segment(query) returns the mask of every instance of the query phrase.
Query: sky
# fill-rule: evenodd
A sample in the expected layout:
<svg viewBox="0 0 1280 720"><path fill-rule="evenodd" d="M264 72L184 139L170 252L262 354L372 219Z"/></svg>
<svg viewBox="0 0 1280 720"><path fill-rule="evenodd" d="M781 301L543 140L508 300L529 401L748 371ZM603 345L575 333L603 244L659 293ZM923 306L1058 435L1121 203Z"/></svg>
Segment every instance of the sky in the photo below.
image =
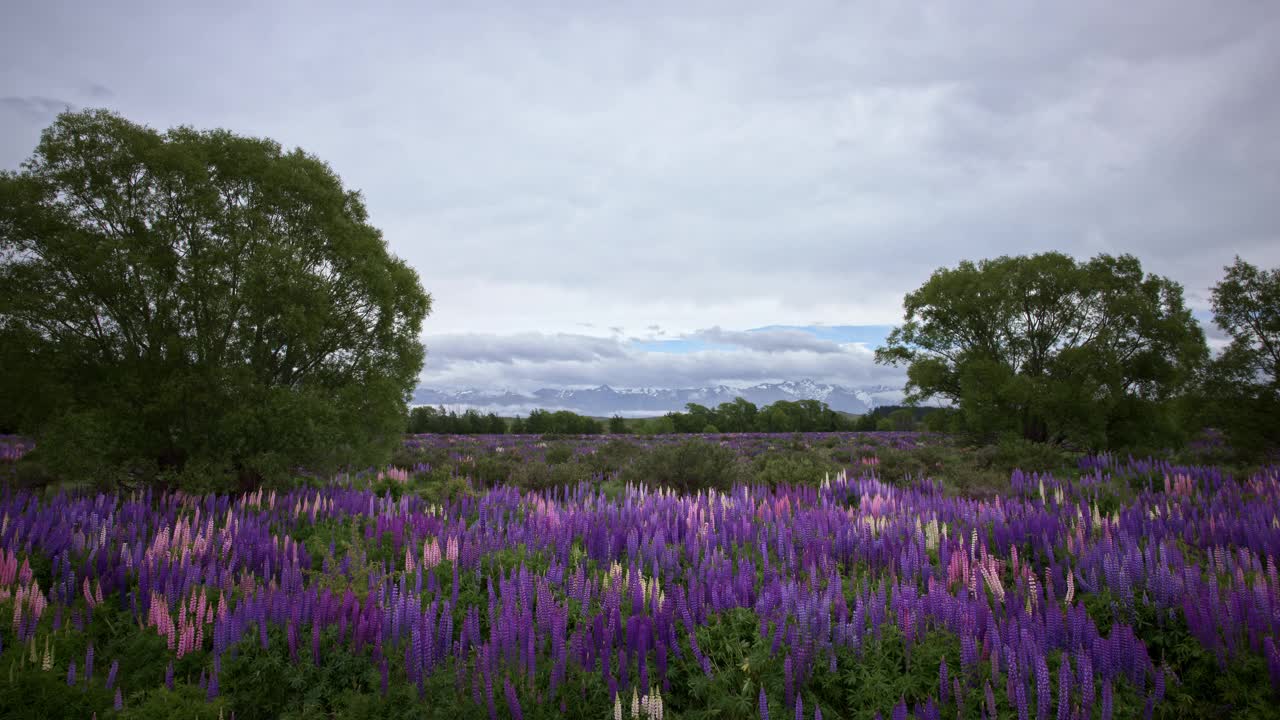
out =
<svg viewBox="0 0 1280 720"><path fill-rule="evenodd" d="M1183 283L1190 305L1207 319L1209 289L1236 255L1267 268L1280 263L1280 12L1272 2L1080 1L1066 3L806 2L364 2L11 2L0 25L0 168L15 169L62 108L108 107L151 127L219 127L305 149L331 164L347 187L359 189L391 249L417 269L434 305L423 331L429 354L422 384L435 387L688 386L807 378L846 385L902 381L900 371L872 366L871 349L901 317L901 299L939 267L998 255L1059 250L1084 259L1098 253L1135 253L1147 269Z"/></svg>

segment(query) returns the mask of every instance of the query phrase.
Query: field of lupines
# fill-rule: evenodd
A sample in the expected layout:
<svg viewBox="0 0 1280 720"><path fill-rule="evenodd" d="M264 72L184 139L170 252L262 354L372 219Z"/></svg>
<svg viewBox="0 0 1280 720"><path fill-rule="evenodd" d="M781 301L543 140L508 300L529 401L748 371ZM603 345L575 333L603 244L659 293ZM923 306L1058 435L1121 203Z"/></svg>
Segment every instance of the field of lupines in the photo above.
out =
<svg viewBox="0 0 1280 720"><path fill-rule="evenodd" d="M534 491L503 483L470 484L465 477L480 455L515 455L520 463L544 462L550 446L537 437L412 437L406 444L439 462L344 476L294 489L227 496L138 490L116 494L0 491L0 712L10 717L233 717L909 718L1275 717L1280 698L1280 467L1235 478L1214 467L1098 456L1080 458L1074 471L1042 475L1013 471L1003 494L968 497L931 478L884 475L878 453L907 451L933 440L910 434L821 435L801 439L850 450L845 470L801 484L739 484L728 490L684 494L600 476L574 486ZM790 436L724 436L709 439L750 457L799 440ZM611 438L571 440L571 454L589 458ZM442 471L468 490L439 499L427 485L442 482ZM678 443L674 437L623 440L647 447Z"/></svg>

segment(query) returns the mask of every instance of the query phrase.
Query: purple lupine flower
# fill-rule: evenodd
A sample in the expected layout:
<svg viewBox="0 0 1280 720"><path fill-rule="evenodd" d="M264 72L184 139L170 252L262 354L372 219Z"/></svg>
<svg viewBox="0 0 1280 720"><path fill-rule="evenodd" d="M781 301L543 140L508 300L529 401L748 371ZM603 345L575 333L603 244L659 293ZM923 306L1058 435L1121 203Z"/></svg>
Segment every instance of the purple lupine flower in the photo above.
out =
<svg viewBox="0 0 1280 720"><path fill-rule="evenodd" d="M1102 695L1101 720L1111 720L1113 711L1113 697L1112 682L1109 680L1103 684Z"/></svg>
<svg viewBox="0 0 1280 720"><path fill-rule="evenodd" d="M318 666L320 663L320 627L318 622L312 624L312 649L313 663Z"/></svg>
<svg viewBox="0 0 1280 720"><path fill-rule="evenodd" d="M1037 695L1037 719L1042 720L1048 719L1051 699L1051 689L1049 671L1043 654L1038 654L1035 660L1035 675Z"/></svg>
<svg viewBox="0 0 1280 720"><path fill-rule="evenodd" d="M113 660L111 665L109 668L105 686L107 690L111 690L113 686L117 676L119 665L118 660Z"/></svg>
<svg viewBox="0 0 1280 720"><path fill-rule="evenodd" d="M1068 656L1064 653L1060 659L1060 663L1058 683L1058 699L1057 720L1068 720L1069 714L1069 703L1072 673Z"/></svg>
<svg viewBox="0 0 1280 720"><path fill-rule="evenodd" d="M948 668L945 656L940 660L939 673L939 698L942 703L947 703L948 683Z"/></svg>
<svg viewBox="0 0 1280 720"><path fill-rule="evenodd" d="M795 716L796 720L805 720L804 715L802 696L798 695L797 694L795 706Z"/></svg>
<svg viewBox="0 0 1280 720"><path fill-rule="evenodd" d="M1010 675L1010 682L1014 683L1014 698L1019 720L1029 720L1028 700L1026 690L1026 683L1019 678L1015 680Z"/></svg>
<svg viewBox="0 0 1280 720"><path fill-rule="evenodd" d="M1077 655L1078 675L1080 679L1080 690L1082 701L1082 709L1086 715L1090 714L1095 696L1095 690L1093 666L1089 654L1083 650Z"/></svg>
<svg viewBox="0 0 1280 720"><path fill-rule="evenodd" d="M174 667L172 661L170 661L165 670L164 683L165 687L170 690L174 690Z"/></svg>
<svg viewBox="0 0 1280 720"><path fill-rule="evenodd" d="M908 714L908 710L904 699L900 699L900 701L894 708L891 715L892 720L907 720Z"/></svg>
<svg viewBox="0 0 1280 720"><path fill-rule="evenodd" d="M762 686L759 691L758 702L758 707L760 718L760 720L768 720L769 716L768 709L768 703L765 691Z"/></svg>
<svg viewBox="0 0 1280 720"><path fill-rule="evenodd" d="M823 720L823 716L821 710L819 706L815 706L814 720Z"/></svg>
<svg viewBox="0 0 1280 720"><path fill-rule="evenodd" d="M94 665L94 653L93 644L89 643L86 649L85 660L85 678L87 683L92 682L93 669Z"/></svg>
<svg viewBox="0 0 1280 720"><path fill-rule="evenodd" d="M989 680L985 684L985 698L988 716L994 719L996 716L996 702L992 686Z"/></svg>
<svg viewBox="0 0 1280 720"><path fill-rule="evenodd" d="M504 691L511 716L515 720L523 720L522 709L515 689L511 683L509 677L504 677Z"/></svg>
<svg viewBox="0 0 1280 720"><path fill-rule="evenodd" d="M76 668L76 663L73 659L69 665L67 675L67 686L73 686L76 684L77 677Z"/></svg>
<svg viewBox="0 0 1280 720"><path fill-rule="evenodd" d="M123 709L123 705L122 694L120 688L116 688L114 693L113 706L114 710L118 712Z"/></svg>

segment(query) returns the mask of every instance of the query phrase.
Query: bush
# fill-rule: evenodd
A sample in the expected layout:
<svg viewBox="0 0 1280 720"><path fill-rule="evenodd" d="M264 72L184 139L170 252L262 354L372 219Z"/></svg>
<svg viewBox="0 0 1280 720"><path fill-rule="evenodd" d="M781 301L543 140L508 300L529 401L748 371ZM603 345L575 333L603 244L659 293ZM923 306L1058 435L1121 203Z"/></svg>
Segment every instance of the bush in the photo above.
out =
<svg viewBox="0 0 1280 720"><path fill-rule="evenodd" d="M554 465L538 462L527 462L517 465L510 482L525 490L539 491L563 487L573 487L582 482L590 480L591 472L587 466L576 463L563 463Z"/></svg>
<svg viewBox="0 0 1280 720"><path fill-rule="evenodd" d="M563 443L558 443L547 447L545 454L546 464L555 465L564 463L572 459L575 450L570 445Z"/></svg>
<svg viewBox="0 0 1280 720"><path fill-rule="evenodd" d="M445 469L441 468L414 478L413 486L417 494L426 502L439 505L446 505L465 497L473 497L477 495L476 490L466 478L453 474Z"/></svg>
<svg viewBox="0 0 1280 720"><path fill-rule="evenodd" d="M1016 469L1026 472L1048 472L1072 467L1072 456L1059 447L1054 445L1029 441L1018 437L1006 437L996 444L983 447L976 453L976 463L980 467L1009 473Z"/></svg>
<svg viewBox="0 0 1280 720"><path fill-rule="evenodd" d="M179 489L194 494L222 494L232 492L237 489L237 478L232 468L225 464L202 460L188 463L180 470L163 471L157 475L157 482L161 487Z"/></svg>
<svg viewBox="0 0 1280 720"><path fill-rule="evenodd" d="M623 471L624 480L635 483L669 487L681 493L691 493L705 489L726 490L745 477L744 466L734 451L727 447L696 439L674 445L655 448L637 460Z"/></svg>
<svg viewBox="0 0 1280 720"><path fill-rule="evenodd" d="M467 468L462 468L476 483L483 487L491 487L508 481L521 463L520 459L516 456L491 453L476 457L474 464ZM445 467L447 463L442 463L431 467Z"/></svg>
<svg viewBox="0 0 1280 720"><path fill-rule="evenodd" d="M781 450L760 455L754 462L754 482L774 487L781 485L818 485L826 474L836 472L839 468L822 454L811 451Z"/></svg>
<svg viewBox="0 0 1280 720"><path fill-rule="evenodd" d="M580 462L585 463L593 472L603 474L619 471L644 452L643 448L628 440L612 440L597 448L596 452L582 458Z"/></svg>

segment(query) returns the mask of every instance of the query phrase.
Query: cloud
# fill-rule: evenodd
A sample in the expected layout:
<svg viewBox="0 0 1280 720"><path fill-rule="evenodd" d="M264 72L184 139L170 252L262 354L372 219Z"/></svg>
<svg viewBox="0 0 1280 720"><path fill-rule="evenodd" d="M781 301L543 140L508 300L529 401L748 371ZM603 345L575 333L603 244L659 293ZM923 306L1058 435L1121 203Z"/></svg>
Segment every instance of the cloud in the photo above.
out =
<svg viewBox="0 0 1280 720"><path fill-rule="evenodd" d="M761 382L805 379L857 387L875 385L902 386L902 371L875 365L873 351L858 344L838 345L809 335L801 330L736 332L715 328L692 334L701 339L684 342L704 343L677 353L642 342L579 335L527 333L512 336L468 334L425 337L429 357L420 384L435 388L509 388L527 390L547 387L612 385L618 387L696 387L721 384L742 385ZM729 347L709 347L711 341Z"/></svg>
<svg viewBox="0 0 1280 720"><path fill-rule="evenodd" d="M1280 266L1279 94L1269 91L1280 71L1280 15L1267 3L1206 4L1091 0L1053 5L997 2L976 13L964 5L800 0L794 3L674 3L438 4L373 1L357 16L340 3L283 1L264 11L245 0L129 8L82 2L28 4L0 27L1 167L13 167L31 152L53 106L26 101L67 97L84 105L104 103L152 127L223 127L301 147L329 162L350 187L360 189L392 249L414 266L437 301L425 331L446 334L581 333L581 323L671 339L709 328L896 323L903 298L939 267L1000 254L1060 250L1079 256L1133 251L1151 269L1183 283L1193 306L1207 308L1208 290L1236 254L1264 267ZM117 38L141 34L149 43L119 43Z"/></svg>
<svg viewBox="0 0 1280 720"><path fill-rule="evenodd" d="M750 331L726 331L717 326L692 334L688 337L714 344L732 345L767 353L775 353L791 351L805 351L822 354L843 352L841 346L829 340L821 339L808 332L797 329L769 329Z"/></svg>
<svg viewBox="0 0 1280 720"><path fill-rule="evenodd" d="M50 122L62 111L77 108L74 104L67 101L49 97L35 96L5 96L0 98L0 111L15 114L28 121L37 122Z"/></svg>
<svg viewBox="0 0 1280 720"><path fill-rule="evenodd" d="M510 365L523 362L537 364L556 362L595 362L603 359L624 357L627 350L615 339L562 333L546 334L532 332L510 335L482 334L453 334L428 336L423 339L428 351L427 367L446 367L460 363Z"/></svg>

